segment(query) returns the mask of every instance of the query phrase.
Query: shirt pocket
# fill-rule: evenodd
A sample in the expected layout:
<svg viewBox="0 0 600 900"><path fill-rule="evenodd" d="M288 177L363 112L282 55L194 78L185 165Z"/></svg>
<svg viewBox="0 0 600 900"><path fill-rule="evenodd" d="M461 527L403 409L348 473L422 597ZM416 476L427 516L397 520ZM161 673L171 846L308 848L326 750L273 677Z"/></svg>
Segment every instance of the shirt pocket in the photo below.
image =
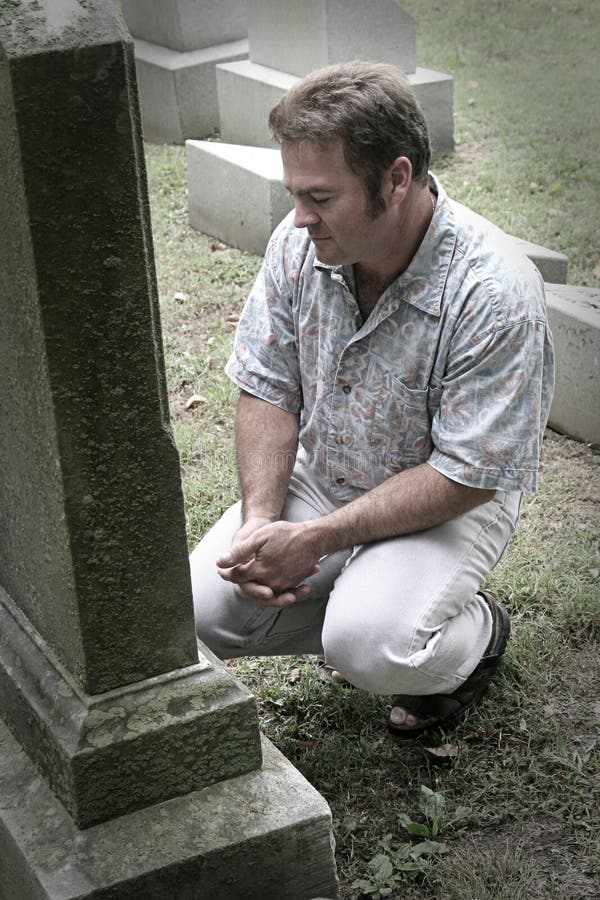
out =
<svg viewBox="0 0 600 900"><path fill-rule="evenodd" d="M424 462L428 459L432 452L431 423L440 403L442 388L415 389L408 386L391 373L387 373L384 387L379 396L374 415L371 436L371 444L386 469L393 473Z"/></svg>

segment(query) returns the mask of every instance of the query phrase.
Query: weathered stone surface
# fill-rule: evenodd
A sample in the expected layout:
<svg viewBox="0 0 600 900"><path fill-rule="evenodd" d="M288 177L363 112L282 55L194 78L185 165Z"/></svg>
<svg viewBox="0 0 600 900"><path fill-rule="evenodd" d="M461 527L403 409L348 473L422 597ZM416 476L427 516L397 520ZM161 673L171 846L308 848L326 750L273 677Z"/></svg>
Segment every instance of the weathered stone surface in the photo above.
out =
<svg viewBox="0 0 600 900"><path fill-rule="evenodd" d="M350 59L369 59L392 63L409 73L416 70L416 37L413 17L392 0L304 0L301 4L294 0L248 0L248 33L250 44L250 56L253 62L301 76L316 68Z"/></svg>
<svg viewBox="0 0 600 900"><path fill-rule="evenodd" d="M154 142L183 143L186 138L201 138L211 135L219 126L219 116L215 68L216 64L248 58L248 43L246 39L187 52L177 52L136 38L135 43L136 68L144 133L145 139Z"/></svg>
<svg viewBox="0 0 600 900"><path fill-rule="evenodd" d="M56 2L52 15L37 3L14 0L0 10L0 317L0 583L88 694L99 692L197 662L178 457L170 432L142 148L137 109L132 43L112 4L79 0Z"/></svg>
<svg viewBox="0 0 600 900"><path fill-rule="evenodd" d="M71 898L174 898L287 897L299 900L336 890L327 805L286 762L274 758L263 772L255 701L212 655L197 656L178 458L170 431L132 45L121 17L110 0L12 0L0 6L0 312L0 616L0 713L6 721L0 727L0 900Z"/></svg>
<svg viewBox="0 0 600 900"><path fill-rule="evenodd" d="M123 14L132 34L148 42L179 51L190 51L239 40L247 37L247 0L219 0L211 3L204 0L122 0Z"/></svg>
<svg viewBox="0 0 600 900"><path fill-rule="evenodd" d="M557 284L545 284L549 319L554 341L556 361L556 386L550 413L549 424L559 431L588 442L600 445L600 289Z"/></svg>
<svg viewBox="0 0 600 900"><path fill-rule="evenodd" d="M187 141L186 145L188 165L188 188L190 224L205 233L214 235L232 246L259 254L263 254L271 232L294 204L282 183L282 164L279 150L211 142Z"/></svg>
<svg viewBox="0 0 600 900"><path fill-rule="evenodd" d="M306 900L338 897L330 836L330 812L324 800L266 740L263 747L264 765L260 770L124 816L80 832L4 726L0 722L0 808L5 827L0 830L0 900L182 900Z"/></svg>
<svg viewBox="0 0 600 900"><path fill-rule="evenodd" d="M183 794L260 767L261 760L256 703L251 694L206 650L197 664L102 694L85 695L0 587L0 689L3 716L25 750L36 763L79 827L86 827L143 806Z"/></svg>
<svg viewBox="0 0 600 900"><path fill-rule="evenodd" d="M277 146L273 140L268 125L269 112L285 91L298 81L297 76L246 60L220 64L216 68L221 137L225 142L272 148ZM453 151L453 80L451 76L420 68L407 78L422 108L430 133L434 158Z"/></svg>
<svg viewBox="0 0 600 900"><path fill-rule="evenodd" d="M218 664L198 666L178 456L170 432L131 41L112 4L101 0L56 2L48 16L37 2L16 2L0 19L0 212L5 238L0 247L0 370L3 387L0 398L0 713L81 826L260 767L257 712L252 697Z"/></svg>

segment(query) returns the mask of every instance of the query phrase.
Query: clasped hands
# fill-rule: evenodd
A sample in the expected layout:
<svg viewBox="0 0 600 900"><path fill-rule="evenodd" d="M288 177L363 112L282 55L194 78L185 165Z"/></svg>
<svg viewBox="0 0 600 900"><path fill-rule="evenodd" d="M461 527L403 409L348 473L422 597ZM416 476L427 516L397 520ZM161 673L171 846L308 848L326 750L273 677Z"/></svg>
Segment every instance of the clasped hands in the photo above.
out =
<svg viewBox="0 0 600 900"><path fill-rule="evenodd" d="M234 537L230 550L217 558L217 569L220 576L235 585L236 592L239 596L257 601L263 606L282 608L306 597L310 592L310 586L305 583L306 579L319 571L318 561L319 555L309 535L305 523L273 522L266 518L255 516L247 520Z"/></svg>

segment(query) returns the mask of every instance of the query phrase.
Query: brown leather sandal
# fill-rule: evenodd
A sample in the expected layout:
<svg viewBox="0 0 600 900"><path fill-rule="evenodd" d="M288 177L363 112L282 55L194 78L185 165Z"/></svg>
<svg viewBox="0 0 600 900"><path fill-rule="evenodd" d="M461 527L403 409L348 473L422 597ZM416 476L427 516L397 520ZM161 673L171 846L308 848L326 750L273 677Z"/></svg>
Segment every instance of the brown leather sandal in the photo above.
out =
<svg viewBox="0 0 600 900"><path fill-rule="evenodd" d="M407 695L396 695L392 697L392 708L396 706L400 707L419 720L415 726L398 725L388 720L388 726L394 735L405 738L413 738L424 732L438 727L456 723L470 706L476 703L486 691L504 653L510 633L510 620L506 611L490 592L480 592L492 615L492 635L485 654L473 672L460 687L450 694L426 695L421 696Z"/></svg>

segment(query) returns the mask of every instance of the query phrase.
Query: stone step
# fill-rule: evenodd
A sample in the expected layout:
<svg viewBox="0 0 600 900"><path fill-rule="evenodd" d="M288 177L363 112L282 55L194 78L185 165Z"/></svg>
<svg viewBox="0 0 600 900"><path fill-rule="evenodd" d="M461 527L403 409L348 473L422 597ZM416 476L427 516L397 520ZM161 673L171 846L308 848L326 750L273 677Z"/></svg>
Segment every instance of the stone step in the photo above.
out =
<svg viewBox="0 0 600 900"><path fill-rule="evenodd" d="M254 772L157 804L80 831L0 719L0 804L3 826L0 835L0 900L102 900L139 897L148 900L230 900L237 897L247 900L310 900L315 897L334 898L338 896L331 833L331 815L325 800L267 740L263 739L263 767Z"/></svg>
<svg viewBox="0 0 600 900"><path fill-rule="evenodd" d="M280 150L226 143L200 141L187 141L188 185L191 225L239 249L262 255L273 229L293 207L293 201L281 183L282 173ZM566 281L568 258L561 254L520 238L513 238L521 249L539 268L545 280Z"/></svg>
<svg viewBox="0 0 600 900"><path fill-rule="evenodd" d="M282 164L279 150L205 141L188 140L186 144L188 172L189 218L192 226L239 249L262 255L270 235L276 226L291 209L293 202L282 183Z"/></svg>
<svg viewBox="0 0 600 900"><path fill-rule="evenodd" d="M135 42L136 73L145 140L158 143L182 143L188 138L204 138L219 128L219 116L215 68L216 64L248 58L248 40L244 39L212 46L207 48L181 52L137 38Z"/></svg>
<svg viewBox="0 0 600 900"><path fill-rule="evenodd" d="M554 341L556 360L556 386L550 414L549 425L558 431L587 442L600 445L600 289L559 284L546 284L549 319Z"/></svg>
<svg viewBox="0 0 600 900"><path fill-rule="evenodd" d="M316 68L352 59L368 59L395 64L408 74L416 70L416 37L414 20L411 14L401 8L395 0L371 0L367 3L362 0L306 0L302 3L292 0L248 0L248 33L250 44L250 57L254 62L301 76Z"/></svg>
<svg viewBox="0 0 600 900"><path fill-rule="evenodd" d="M557 284L566 284L568 271L568 257L561 253L551 250L533 242L523 239L514 237L515 241L522 251L526 255L532 260L540 272L545 282Z"/></svg>
<svg viewBox="0 0 600 900"><path fill-rule="evenodd" d="M247 0L219 0L218 4L207 3L203 0L121 0L123 14L132 35L151 43L182 52L206 48L246 38L248 33L247 10Z"/></svg>
<svg viewBox="0 0 600 900"><path fill-rule="evenodd" d="M228 143L272 148L276 146L268 129L268 118L270 110L286 90L296 83L298 78L286 71L268 67L249 60L218 64L216 73L221 139ZM422 108L428 125L434 158L452 152L454 147L453 134L453 79L449 75L420 67L407 78Z"/></svg>

